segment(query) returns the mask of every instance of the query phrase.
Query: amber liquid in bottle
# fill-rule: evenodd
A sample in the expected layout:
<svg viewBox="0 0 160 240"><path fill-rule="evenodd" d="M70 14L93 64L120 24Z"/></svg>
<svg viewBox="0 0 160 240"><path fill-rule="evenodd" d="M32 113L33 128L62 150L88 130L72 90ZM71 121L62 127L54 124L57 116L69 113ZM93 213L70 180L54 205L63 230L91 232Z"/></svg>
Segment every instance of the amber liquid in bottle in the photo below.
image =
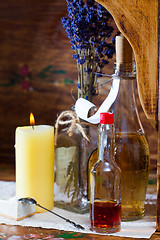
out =
<svg viewBox="0 0 160 240"><path fill-rule="evenodd" d="M134 220L142 218L144 216L145 208L145 199L147 188L148 177L149 169L149 151L147 142L144 134L134 133L125 133L116 133L115 139L116 143L116 152L115 159L121 169L121 185L122 183L121 192L121 214L122 220L128 221L134 219ZM98 149L96 149L90 157L88 167L88 172L90 171L93 165L98 159ZM89 178L88 180L90 185ZM90 198L90 196L87 197Z"/></svg>
<svg viewBox="0 0 160 240"><path fill-rule="evenodd" d="M87 173L87 183L88 187L87 185L88 196L88 200L90 200L90 173L93 166L97 161L98 159L98 148L96 148L91 154L88 160Z"/></svg>
<svg viewBox="0 0 160 240"><path fill-rule="evenodd" d="M143 217L145 209L145 198L147 187L148 178L149 160L149 151L147 143L144 134L133 133L125 133L116 133L116 154L115 159L121 169L122 174L121 175L121 182L122 186L121 191L121 198L122 216L122 220L130 220L134 219L135 220Z"/></svg>
<svg viewBox="0 0 160 240"><path fill-rule="evenodd" d="M91 230L98 232L112 233L120 230L121 220L121 189L120 185L121 181L121 172L119 167L115 160L115 136L114 117L114 113L101 113L100 116L99 134L98 155L98 160L92 167L90 173L90 218Z"/></svg>
<svg viewBox="0 0 160 240"><path fill-rule="evenodd" d="M114 232L119 231L120 227L121 215L121 205L114 202L96 201L94 203L94 209L93 213L92 211L90 212L92 221L91 222L91 227L92 229L94 225L94 230L95 228L100 229L107 228L109 232L112 232L114 229ZM91 208L92 210L92 206L91 204ZM94 218L94 222L93 221ZM116 227L116 231L115 229ZM94 217L93 216L94 214Z"/></svg>

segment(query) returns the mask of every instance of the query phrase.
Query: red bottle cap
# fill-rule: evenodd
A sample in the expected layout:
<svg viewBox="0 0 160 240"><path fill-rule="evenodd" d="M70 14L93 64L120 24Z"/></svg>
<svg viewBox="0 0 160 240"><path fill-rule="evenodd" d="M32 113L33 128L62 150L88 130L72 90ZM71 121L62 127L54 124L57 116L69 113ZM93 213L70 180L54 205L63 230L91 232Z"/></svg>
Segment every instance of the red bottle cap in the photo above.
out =
<svg viewBox="0 0 160 240"><path fill-rule="evenodd" d="M103 124L114 124L114 113L106 112L104 113L100 113L100 123Z"/></svg>

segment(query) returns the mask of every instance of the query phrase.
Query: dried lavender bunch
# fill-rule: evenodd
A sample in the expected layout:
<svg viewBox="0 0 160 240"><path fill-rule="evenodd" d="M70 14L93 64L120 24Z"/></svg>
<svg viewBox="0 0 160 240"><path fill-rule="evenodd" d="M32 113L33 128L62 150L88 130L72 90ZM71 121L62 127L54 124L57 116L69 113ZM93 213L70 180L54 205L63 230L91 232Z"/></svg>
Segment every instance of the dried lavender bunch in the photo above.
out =
<svg viewBox="0 0 160 240"><path fill-rule="evenodd" d="M82 0L66 0L68 9L68 17L62 18L62 22L65 29L72 45L72 49L76 52L73 54L73 58L77 60L78 74L78 97L82 97L92 101L92 97L98 94L98 90L97 77L101 76L102 70L112 57L115 52L115 35L110 42L106 42L110 38L114 31L112 24L113 19L110 13L101 5L96 3L95 0L86 0L86 3ZM116 35L120 34L118 31Z"/></svg>

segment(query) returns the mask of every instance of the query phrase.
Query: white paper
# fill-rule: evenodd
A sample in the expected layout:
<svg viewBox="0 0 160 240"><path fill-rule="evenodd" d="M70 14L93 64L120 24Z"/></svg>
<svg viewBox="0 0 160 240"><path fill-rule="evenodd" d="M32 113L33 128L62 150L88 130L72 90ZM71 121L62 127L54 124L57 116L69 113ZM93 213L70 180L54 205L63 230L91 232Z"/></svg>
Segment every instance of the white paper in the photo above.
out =
<svg viewBox="0 0 160 240"><path fill-rule="evenodd" d="M100 113L104 112L108 112L108 111L116 99L117 95L118 95L120 80L121 79L117 78L113 80L112 86L110 91L107 97L101 105L97 112L92 116L90 117L88 117L89 110L93 107L97 107L94 104L87 100L83 98L79 98L76 102L75 107L75 111L79 118L80 118L90 123L94 124L98 124L100 121Z"/></svg>
<svg viewBox="0 0 160 240"><path fill-rule="evenodd" d="M97 234L97 233L90 231L90 226L89 213L85 214L79 214L71 212L55 207L53 211L71 220L72 221L85 227L85 231L79 230L70 224L54 215L48 212L42 213L38 213L28 218L18 221L10 219L0 216L0 223L2 224L15 225L26 226L39 227L53 229L58 229L68 231ZM121 222L121 230L118 232L110 235L117 236L125 237L142 238L149 238L155 232L156 228L156 190L156 185L152 194L147 194L146 199L146 203L145 207L146 209L146 215L143 219L135 221ZM2 189L6 188L5 192L9 193L6 195L8 196L10 192L10 198L13 193L13 188L15 191L15 182L6 182L0 181L0 194ZM107 234L100 234L103 235L109 235Z"/></svg>

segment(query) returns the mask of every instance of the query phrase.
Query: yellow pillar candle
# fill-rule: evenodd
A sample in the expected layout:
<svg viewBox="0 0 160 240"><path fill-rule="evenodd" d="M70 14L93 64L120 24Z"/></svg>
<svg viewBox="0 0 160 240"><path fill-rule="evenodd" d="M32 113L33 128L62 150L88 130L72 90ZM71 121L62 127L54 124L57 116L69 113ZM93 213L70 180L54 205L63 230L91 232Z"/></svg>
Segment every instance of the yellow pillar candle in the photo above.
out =
<svg viewBox="0 0 160 240"><path fill-rule="evenodd" d="M19 198L26 197L30 197L35 198L38 203L52 211L54 205L53 196L54 174L54 129L52 126L44 125L37 125L35 126L30 126L18 127L16 130L15 144L16 162L16 196ZM44 210L38 207L37 208L37 212L43 212Z"/></svg>

